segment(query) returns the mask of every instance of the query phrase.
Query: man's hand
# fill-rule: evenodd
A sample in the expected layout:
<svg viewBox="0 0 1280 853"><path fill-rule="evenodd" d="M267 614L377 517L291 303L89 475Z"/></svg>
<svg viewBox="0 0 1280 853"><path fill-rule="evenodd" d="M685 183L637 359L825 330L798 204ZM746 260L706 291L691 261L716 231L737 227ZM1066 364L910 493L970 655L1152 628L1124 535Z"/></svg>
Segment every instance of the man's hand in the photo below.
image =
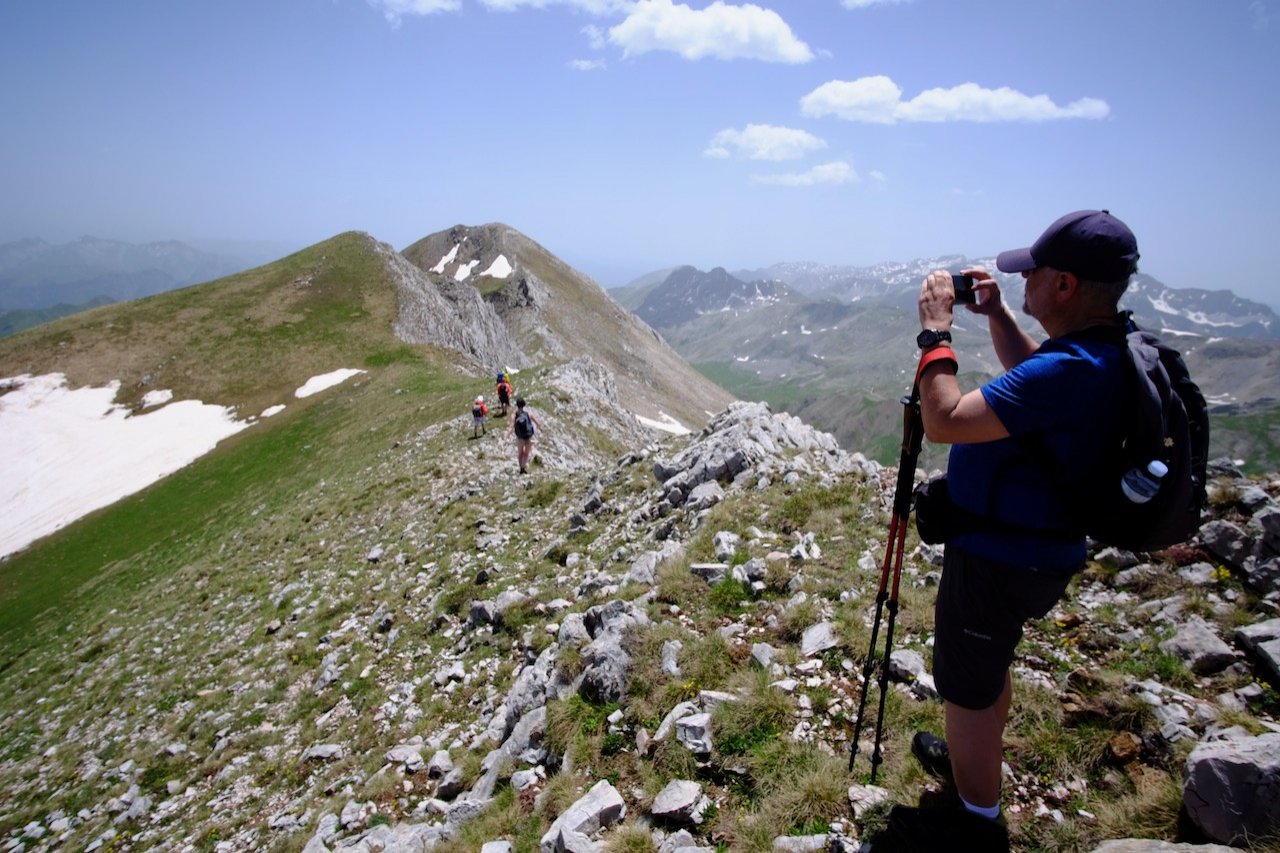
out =
<svg viewBox="0 0 1280 853"><path fill-rule="evenodd" d="M1002 296L999 285L984 268L979 267L964 270L963 274L973 276L976 302L966 306L971 313L987 316L1005 311Z"/></svg>
<svg viewBox="0 0 1280 853"><path fill-rule="evenodd" d="M950 331L953 320L953 307L955 295L950 273L942 270L929 273L922 283L918 304L918 309L921 328Z"/></svg>

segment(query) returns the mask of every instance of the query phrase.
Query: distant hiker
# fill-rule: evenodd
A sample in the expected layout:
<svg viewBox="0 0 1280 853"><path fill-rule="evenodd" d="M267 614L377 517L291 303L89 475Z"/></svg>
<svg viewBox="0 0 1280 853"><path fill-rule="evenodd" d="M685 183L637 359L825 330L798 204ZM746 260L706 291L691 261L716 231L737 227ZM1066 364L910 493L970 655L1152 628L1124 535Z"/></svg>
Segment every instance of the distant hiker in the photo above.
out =
<svg viewBox="0 0 1280 853"><path fill-rule="evenodd" d="M486 420L488 413L488 409L485 403L483 396L478 396L474 402L472 407L473 427L473 438L477 438L485 434L486 428Z"/></svg>
<svg viewBox="0 0 1280 853"><path fill-rule="evenodd" d="M997 269L1025 278L1023 312L1037 320L1049 337L1040 344L1021 329L995 281L983 268L963 270L975 279L976 300L967 310L987 318L994 349L1007 372L976 390L961 392L951 340L955 294L950 272L934 271L923 281L918 302L922 356L918 384L925 435L933 442L951 444L947 480L952 505L984 521L947 534L942 578L936 596L933 674L944 703L946 741L924 731L916 734L911 749L927 771L953 781L963 808L893 808L888 829L915 850L1009 850L1009 838L1000 818L1002 739L1012 700L1011 664L1026 621L1043 617L1065 593L1072 576L1084 565L1086 543L1082 533L1071 533L1073 509L1046 469L1056 468L1077 482L1120 441L1127 402L1124 335L1080 333L1121 324L1118 304L1140 257L1131 229L1107 211L1077 211L1055 221L1031 247L1000 253Z"/></svg>
<svg viewBox="0 0 1280 853"><path fill-rule="evenodd" d="M517 449L517 457L519 472L527 475L527 469L533 446L533 439L536 431L541 426L531 412L526 409L526 401L521 397L516 400L516 409L508 427L508 432L513 434Z"/></svg>
<svg viewBox="0 0 1280 853"><path fill-rule="evenodd" d="M498 373L496 381L496 392L500 410L499 414L505 417L508 413L508 408L512 391L512 387L504 373Z"/></svg>

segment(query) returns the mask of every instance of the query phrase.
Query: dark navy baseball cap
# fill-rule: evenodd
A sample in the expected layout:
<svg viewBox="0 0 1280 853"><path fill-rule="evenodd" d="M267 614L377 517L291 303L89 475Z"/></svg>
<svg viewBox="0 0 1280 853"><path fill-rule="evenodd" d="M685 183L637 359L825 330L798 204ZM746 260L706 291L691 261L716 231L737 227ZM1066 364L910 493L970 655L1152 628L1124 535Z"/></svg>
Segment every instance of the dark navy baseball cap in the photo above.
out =
<svg viewBox="0 0 1280 853"><path fill-rule="evenodd" d="M1000 271L1008 273L1024 272L1043 266L1071 273L1084 280L1102 282L1125 281L1136 270L1139 254L1135 236L1123 222L1106 211L1083 210L1067 214L1050 225L1031 247L1006 251L997 255L996 266Z"/></svg>

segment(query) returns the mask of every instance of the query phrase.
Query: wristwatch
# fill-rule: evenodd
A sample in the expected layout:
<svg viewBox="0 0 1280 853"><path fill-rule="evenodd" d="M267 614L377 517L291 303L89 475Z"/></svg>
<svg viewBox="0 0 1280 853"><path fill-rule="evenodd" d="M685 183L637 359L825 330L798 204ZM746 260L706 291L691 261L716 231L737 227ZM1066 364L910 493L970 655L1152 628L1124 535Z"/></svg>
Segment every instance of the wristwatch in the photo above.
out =
<svg viewBox="0 0 1280 853"><path fill-rule="evenodd" d="M922 349L926 349L941 343L950 343L952 339L950 332L945 330L925 329L919 333L916 339L918 346Z"/></svg>

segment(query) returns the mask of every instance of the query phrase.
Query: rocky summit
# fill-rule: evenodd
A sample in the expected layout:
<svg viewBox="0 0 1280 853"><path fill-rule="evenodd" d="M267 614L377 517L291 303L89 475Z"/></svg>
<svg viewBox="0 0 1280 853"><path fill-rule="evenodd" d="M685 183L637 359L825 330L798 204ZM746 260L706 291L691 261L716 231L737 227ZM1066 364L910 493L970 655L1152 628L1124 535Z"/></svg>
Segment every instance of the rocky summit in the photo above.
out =
<svg viewBox="0 0 1280 853"><path fill-rule="evenodd" d="M472 441L469 415L394 437L371 466L302 491L288 515L228 537L212 562L197 560L135 601L77 624L51 650L32 653L8 667L0 772L5 850L627 851L894 849L881 837L888 806L947 795L910 760L911 733L941 723L928 663L939 549L909 542L891 672L880 786L867 785L865 765L846 772L896 472L840 449L831 436L758 403L733 403L698 433L656 441L624 418L608 428L635 450L607 460L575 435L574 411L606 410L617 395L600 367L582 359L549 374L538 397L561 402L538 412L544 426L530 476L520 476L500 428ZM1189 841L1244 844L1275 836L1280 746L1275 679L1280 676L1280 480L1249 480L1226 462L1215 463L1211 516L1194 542L1153 556L1098 549L1066 600L1030 629L1017 661L1015 707L1006 757L1005 809L1017 850L1190 851ZM363 498L336 506L326 497L337 490Z"/></svg>

